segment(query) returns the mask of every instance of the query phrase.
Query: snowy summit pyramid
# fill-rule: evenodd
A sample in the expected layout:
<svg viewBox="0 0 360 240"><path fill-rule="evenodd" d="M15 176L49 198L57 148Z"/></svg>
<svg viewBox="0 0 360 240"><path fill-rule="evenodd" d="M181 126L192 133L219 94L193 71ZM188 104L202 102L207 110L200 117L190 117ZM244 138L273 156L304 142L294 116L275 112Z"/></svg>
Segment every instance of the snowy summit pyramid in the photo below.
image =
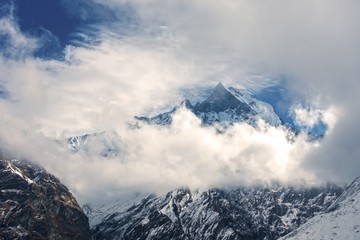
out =
<svg viewBox="0 0 360 240"><path fill-rule="evenodd" d="M204 125L213 125L215 122L225 128L234 123L239 122L245 122L254 125L261 119L271 125L276 126L281 124L281 121L274 111L273 107L269 104L254 98L248 94L233 88L226 89L220 81L213 90L210 96L203 101L192 105L190 101L186 99L180 106L184 107L193 112L201 120ZM136 119L149 124L167 125L172 123L172 116L179 108L179 106L173 108L173 110L151 117L135 117Z"/></svg>
<svg viewBox="0 0 360 240"><path fill-rule="evenodd" d="M249 112L251 111L251 109L247 104L243 103L240 101L227 90L225 88L221 82L219 83L218 83L211 95L204 101L196 104L194 108L195 112L201 112L205 113L212 112L221 112L225 111L229 109L235 109L239 107L240 105Z"/></svg>

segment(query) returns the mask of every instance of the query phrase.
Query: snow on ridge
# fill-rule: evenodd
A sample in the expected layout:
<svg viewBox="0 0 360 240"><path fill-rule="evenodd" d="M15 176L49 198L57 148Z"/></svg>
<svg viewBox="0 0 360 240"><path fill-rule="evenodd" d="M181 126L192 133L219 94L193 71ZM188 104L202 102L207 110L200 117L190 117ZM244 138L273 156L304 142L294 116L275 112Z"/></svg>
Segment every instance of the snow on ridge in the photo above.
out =
<svg viewBox="0 0 360 240"><path fill-rule="evenodd" d="M268 103L259 100L255 98L244 92L242 92L232 87L228 88L228 90L231 94L232 94L239 100L248 104L259 116L262 119L266 122L273 126L277 126L281 124L281 121L277 114L276 114L272 105Z"/></svg>
<svg viewBox="0 0 360 240"><path fill-rule="evenodd" d="M29 185L34 184L35 182L22 173L20 169L12 164L11 161L8 161L8 165L7 168L12 172L16 174L26 181Z"/></svg>
<svg viewBox="0 0 360 240"><path fill-rule="evenodd" d="M328 208L327 212L317 215L308 221L296 230L282 238L279 240L322 240L335 239L358 240L360 239L360 178L357 178L341 196Z"/></svg>
<svg viewBox="0 0 360 240"><path fill-rule="evenodd" d="M279 126L282 122L270 104L257 99L232 87L226 89L220 82L214 89L212 94L208 98L201 102L196 103L195 105L191 105L190 101L186 100L169 112L162 113L152 117L135 117L135 119L149 124L164 125L168 125L172 123L172 116L180 107L184 107L195 113L202 121L206 125L220 125L225 128L236 122L246 122L252 125L257 123L260 119L272 126Z"/></svg>
<svg viewBox="0 0 360 240"><path fill-rule="evenodd" d="M355 179L350 185L336 201L332 204L331 204L327 210L329 212L336 209L339 205L340 204L348 199L354 195L359 194L360 192L360 177L359 177Z"/></svg>

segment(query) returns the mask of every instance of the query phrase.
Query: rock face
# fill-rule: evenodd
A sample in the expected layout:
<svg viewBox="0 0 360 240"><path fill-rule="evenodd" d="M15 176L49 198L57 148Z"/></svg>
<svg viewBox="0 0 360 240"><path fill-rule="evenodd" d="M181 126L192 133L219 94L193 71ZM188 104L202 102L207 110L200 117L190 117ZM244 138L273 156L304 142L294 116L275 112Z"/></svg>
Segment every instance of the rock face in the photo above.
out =
<svg viewBox="0 0 360 240"><path fill-rule="evenodd" d="M257 239L276 239L299 227L304 222L325 209L341 194L342 188L330 185L321 188L299 189L289 187L287 188L278 186L270 187L245 187L233 189L220 189L212 188L202 192L198 191L193 192L186 188L180 189L170 192L165 196L150 195L129 207L117 212L106 215L101 222L92 227L93 239L149 239L180 239L184 240L231 239L244 239L248 240Z"/></svg>
<svg viewBox="0 0 360 240"><path fill-rule="evenodd" d="M49 174L42 168L24 161L12 160L0 157L0 239L57 239L61 240L66 239L82 240L91 239L88 221L88 219L79 206L76 200L66 187L62 184L53 176Z"/></svg>

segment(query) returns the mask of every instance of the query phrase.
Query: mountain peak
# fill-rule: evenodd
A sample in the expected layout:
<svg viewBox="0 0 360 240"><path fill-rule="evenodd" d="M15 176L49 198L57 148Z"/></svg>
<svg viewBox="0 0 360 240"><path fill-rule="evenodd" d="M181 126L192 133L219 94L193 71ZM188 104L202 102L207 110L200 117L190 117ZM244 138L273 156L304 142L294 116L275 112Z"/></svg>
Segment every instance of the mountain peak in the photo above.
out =
<svg viewBox="0 0 360 240"><path fill-rule="evenodd" d="M180 107L185 107L183 108L191 109L192 107L192 105L189 99L186 99L182 101L180 105Z"/></svg>
<svg viewBox="0 0 360 240"><path fill-rule="evenodd" d="M191 103L187 98L179 105L175 107L169 112L162 113L150 118L144 117L136 117L136 119L150 124L169 125L172 121L172 116L176 111L176 110L185 108L188 109L201 119L203 124L210 125L216 122L220 122L224 126L228 126L235 122L247 122L253 125L259 118L274 126L280 125L281 121L274 111L271 105L256 99L248 95L240 93L240 91L230 87L227 90L220 81L212 90L211 94L204 100L193 105Z"/></svg>
<svg viewBox="0 0 360 240"><path fill-rule="evenodd" d="M205 101L206 102L216 102L223 101L230 98L233 98L233 100L237 99L225 88L221 82L219 82L214 89L212 93Z"/></svg>
<svg viewBox="0 0 360 240"><path fill-rule="evenodd" d="M225 88L221 82L220 81L214 89L211 95L204 101L196 104L195 107L195 111L198 112L220 112L224 111L228 109L234 109L240 106L241 102Z"/></svg>
<svg viewBox="0 0 360 240"><path fill-rule="evenodd" d="M230 96L231 95L232 95L224 86L220 81L213 90L212 94L208 97L208 99L219 100L221 100Z"/></svg>
<svg viewBox="0 0 360 240"><path fill-rule="evenodd" d="M214 93L216 91L227 91L224 86L221 82L219 82L214 89Z"/></svg>

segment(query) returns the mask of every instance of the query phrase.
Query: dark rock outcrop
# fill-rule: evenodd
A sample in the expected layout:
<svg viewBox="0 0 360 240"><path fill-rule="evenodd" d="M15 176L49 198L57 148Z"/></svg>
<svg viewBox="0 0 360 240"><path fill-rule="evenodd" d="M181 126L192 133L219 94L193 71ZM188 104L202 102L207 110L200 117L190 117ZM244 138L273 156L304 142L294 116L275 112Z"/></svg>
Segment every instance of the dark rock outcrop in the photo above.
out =
<svg viewBox="0 0 360 240"><path fill-rule="evenodd" d="M26 161L12 160L0 156L0 239L51 239L58 240L71 239L82 240L91 239L88 220L74 197L64 185L59 182L55 177L47 173L44 169Z"/></svg>

